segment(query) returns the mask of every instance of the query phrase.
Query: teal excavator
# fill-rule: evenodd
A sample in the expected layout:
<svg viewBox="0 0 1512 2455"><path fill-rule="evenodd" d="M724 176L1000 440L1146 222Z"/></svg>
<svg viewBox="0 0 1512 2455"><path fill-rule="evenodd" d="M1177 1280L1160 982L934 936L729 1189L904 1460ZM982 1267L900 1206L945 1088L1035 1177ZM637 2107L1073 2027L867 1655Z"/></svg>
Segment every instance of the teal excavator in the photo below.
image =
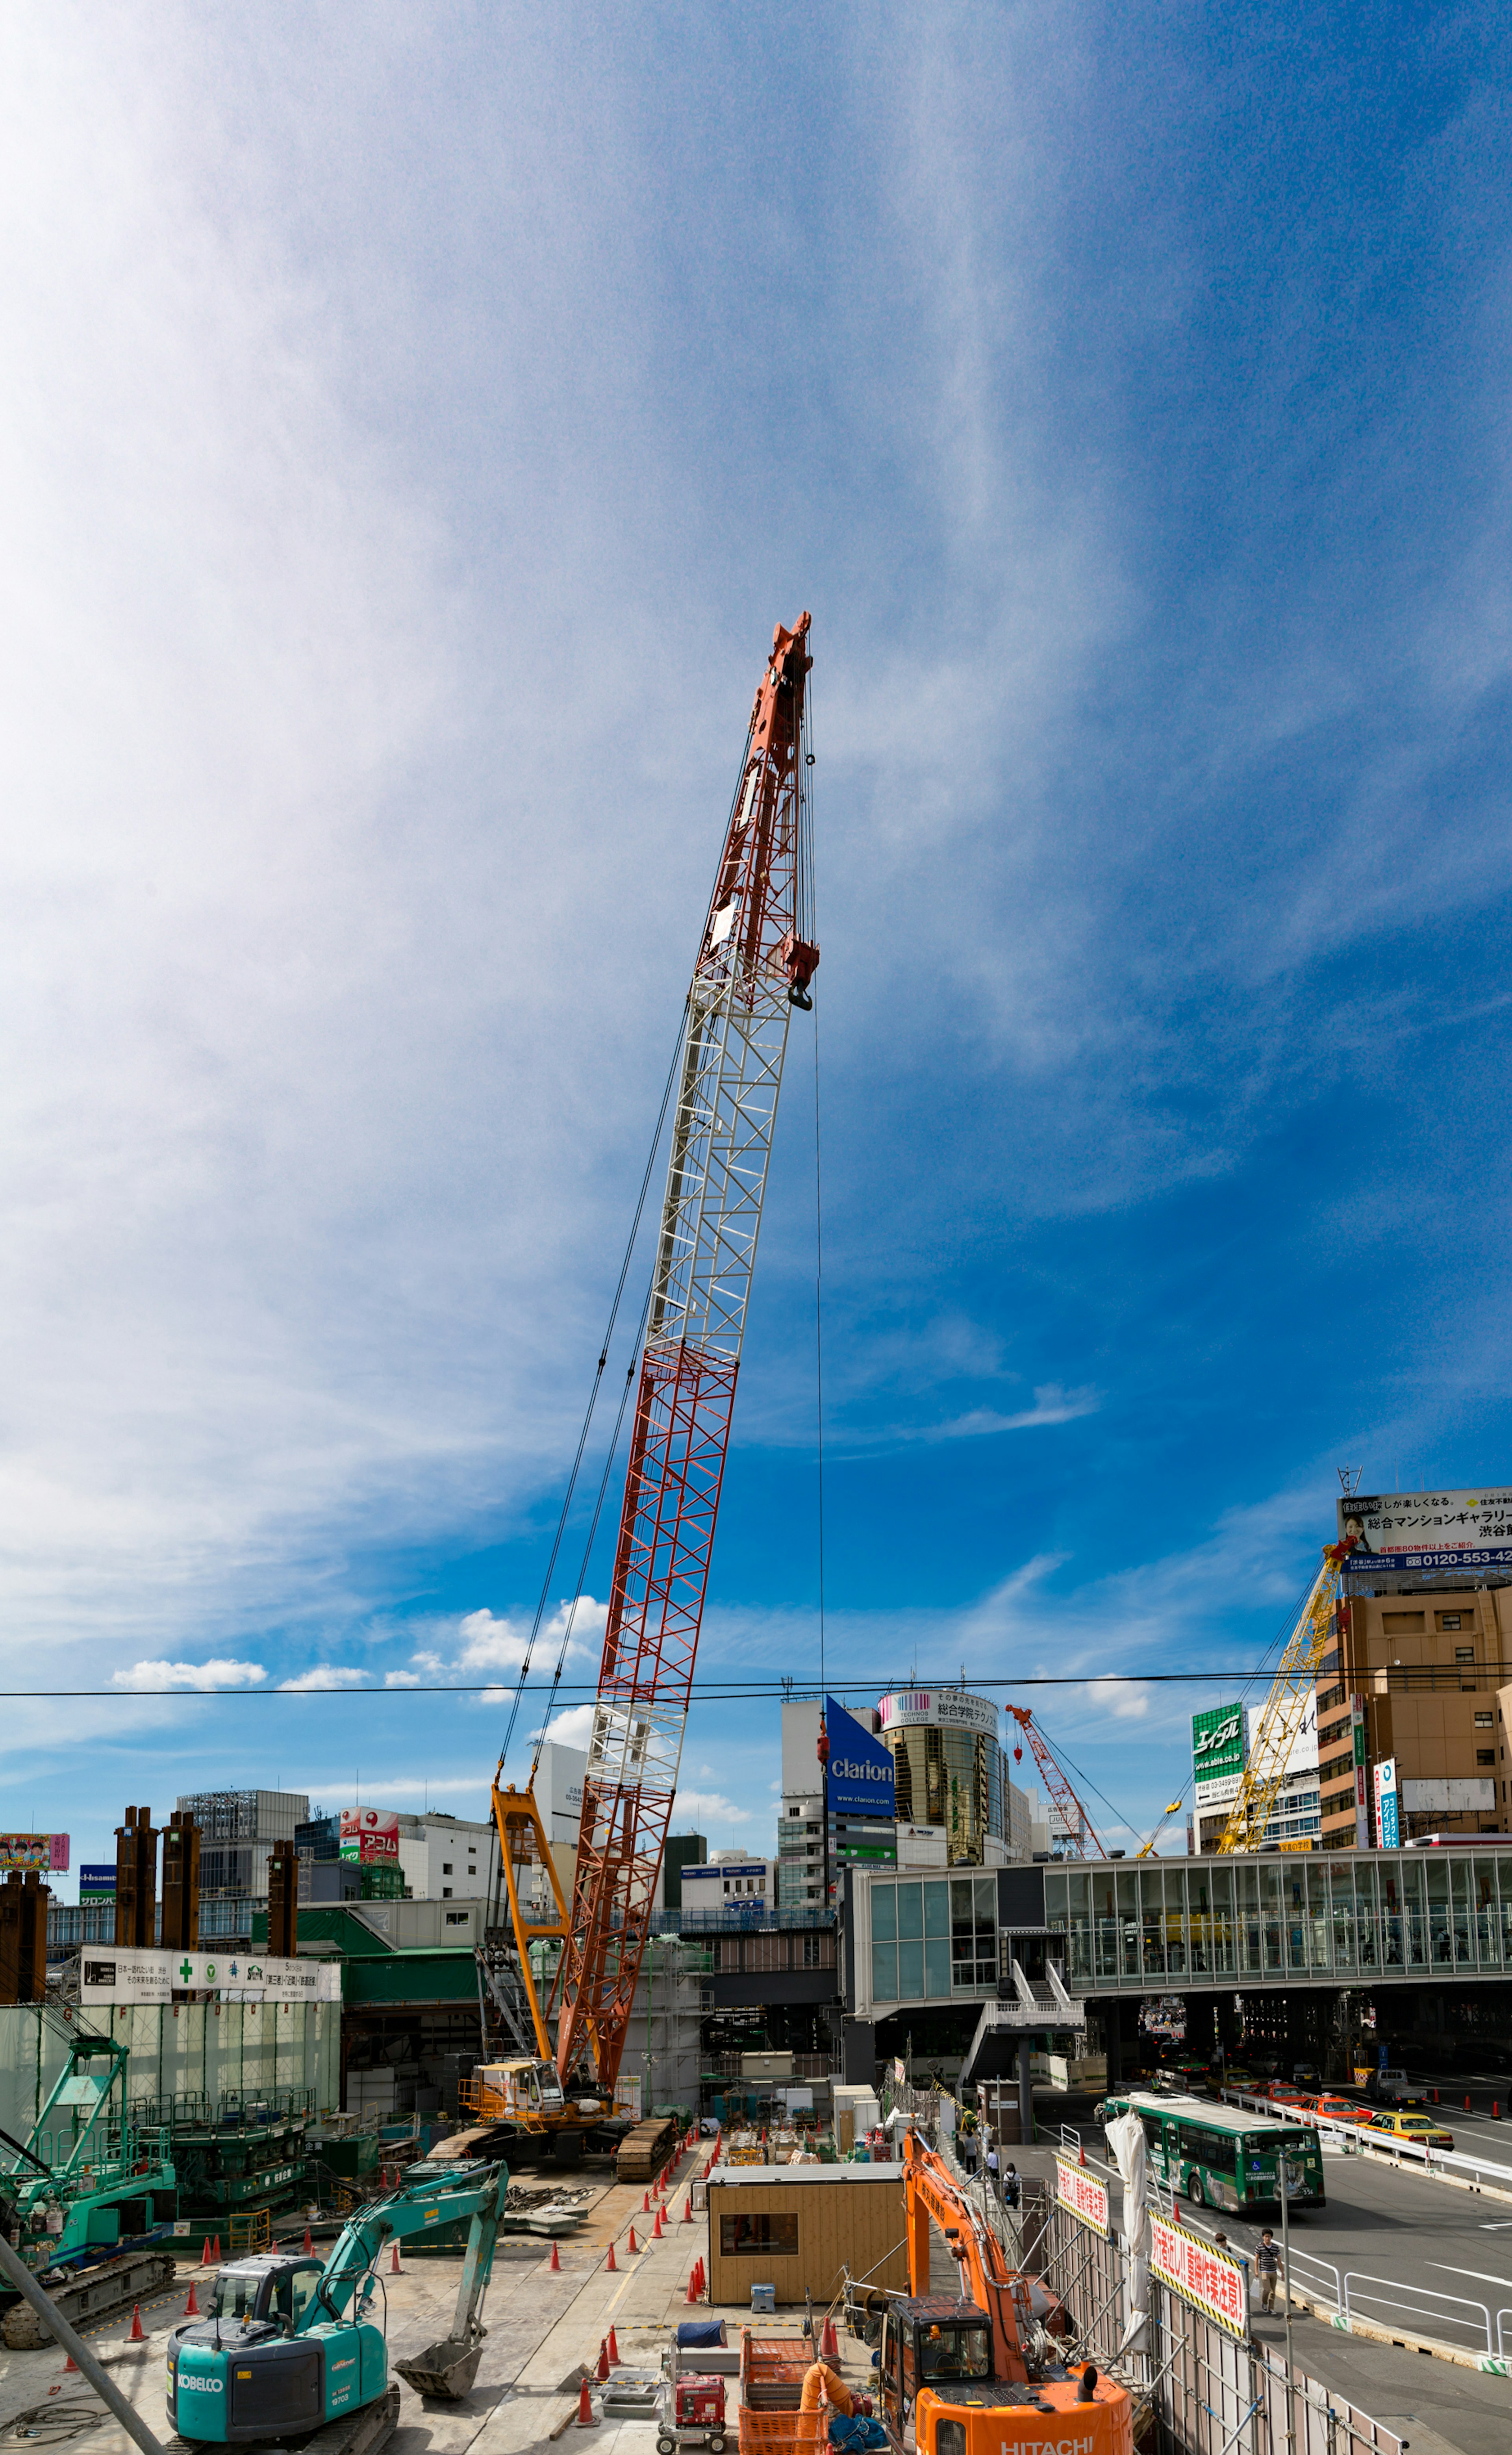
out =
<svg viewBox="0 0 1512 2455"><path fill-rule="evenodd" d="M472 2218L451 2334L396 2369L422 2395L455 2401L467 2395L476 2376L484 2332L480 2317L509 2175L504 2165L474 2162L441 2169L430 2164L407 2168L395 2192L354 2212L327 2259L262 2253L221 2268L208 2316L174 2332L168 2356L168 2416L183 2441L226 2444L301 2440L311 2455L374 2455L396 2426L400 2391L389 2379L385 2328L373 2314L384 2285L377 2262L385 2245Z"/></svg>

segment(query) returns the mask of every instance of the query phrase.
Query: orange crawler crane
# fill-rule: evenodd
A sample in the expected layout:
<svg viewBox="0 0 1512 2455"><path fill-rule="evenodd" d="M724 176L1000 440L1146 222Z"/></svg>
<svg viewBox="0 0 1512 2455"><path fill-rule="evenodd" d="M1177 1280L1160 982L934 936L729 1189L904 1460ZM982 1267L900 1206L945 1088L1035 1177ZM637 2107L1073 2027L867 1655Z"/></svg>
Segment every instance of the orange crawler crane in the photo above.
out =
<svg viewBox="0 0 1512 2455"><path fill-rule="evenodd" d="M1001 2455L1053 2446L1083 2455L1133 2455L1132 2402L1126 2389L1087 2364L1073 2369L1059 2359L1058 2343L1033 2310L1036 2281L1009 2270L999 2242L938 2158L909 2133L903 2145L910 2295L889 2295L884 2313L879 2364L881 2415L895 2448L917 2455ZM932 2219L958 2265L959 2298L929 2292Z"/></svg>

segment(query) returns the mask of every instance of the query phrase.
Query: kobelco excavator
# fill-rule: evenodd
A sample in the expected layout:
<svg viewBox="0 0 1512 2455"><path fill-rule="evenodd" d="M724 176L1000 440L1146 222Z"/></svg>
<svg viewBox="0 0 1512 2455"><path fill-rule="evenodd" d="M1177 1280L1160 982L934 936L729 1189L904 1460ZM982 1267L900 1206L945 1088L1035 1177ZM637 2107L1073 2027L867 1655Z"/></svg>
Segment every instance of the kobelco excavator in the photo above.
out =
<svg viewBox="0 0 1512 2455"><path fill-rule="evenodd" d="M254 2441L301 2441L311 2455L376 2455L398 2423L399 2390L389 2380L384 2329L371 2314L373 2298L384 2290L376 2262L385 2244L472 2218L452 2333L397 2370L420 2394L455 2401L471 2389L482 2352L481 2301L491 2269L507 2169L474 2162L447 2169L410 2167L395 2193L354 2213L327 2259L271 2254L243 2259L221 2267L208 2317L175 2331L168 2355L168 2411L181 2440L240 2445Z"/></svg>

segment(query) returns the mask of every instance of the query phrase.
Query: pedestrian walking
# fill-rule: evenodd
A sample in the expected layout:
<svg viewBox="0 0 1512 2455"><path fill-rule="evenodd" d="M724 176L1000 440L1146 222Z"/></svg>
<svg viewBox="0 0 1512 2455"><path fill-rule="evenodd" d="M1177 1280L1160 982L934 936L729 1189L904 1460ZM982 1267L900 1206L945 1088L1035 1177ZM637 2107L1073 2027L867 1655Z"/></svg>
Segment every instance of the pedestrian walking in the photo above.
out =
<svg viewBox="0 0 1512 2455"><path fill-rule="evenodd" d="M964 2131L961 2136L961 2154L964 2170L968 2180L974 2179L977 2157L977 2141L973 2131Z"/></svg>
<svg viewBox="0 0 1512 2455"><path fill-rule="evenodd" d="M999 2161L996 2141L989 2144L986 2161L988 2180L995 2196L1000 2197L1000 2182Z"/></svg>
<svg viewBox="0 0 1512 2455"><path fill-rule="evenodd" d="M1009 2160L1004 2178L1004 2190L1007 2207L1012 2210L1017 2210L1020 2202L1020 2183L1014 2161Z"/></svg>
<svg viewBox="0 0 1512 2455"><path fill-rule="evenodd" d="M1266 2227L1262 2233L1257 2253L1256 2264L1260 2285L1260 2304L1262 2312L1275 2313L1276 2294L1280 2274L1281 2259L1271 2229Z"/></svg>

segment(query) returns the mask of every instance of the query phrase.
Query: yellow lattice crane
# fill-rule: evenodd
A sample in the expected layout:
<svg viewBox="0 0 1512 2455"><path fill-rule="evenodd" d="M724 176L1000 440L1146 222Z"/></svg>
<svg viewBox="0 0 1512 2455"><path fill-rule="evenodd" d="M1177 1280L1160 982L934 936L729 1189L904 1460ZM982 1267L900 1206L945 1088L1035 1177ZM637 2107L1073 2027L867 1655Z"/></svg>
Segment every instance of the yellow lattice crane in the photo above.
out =
<svg viewBox="0 0 1512 2455"><path fill-rule="evenodd" d="M1324 1548L1322 1563L1281 1659L1262 1711L1237 1796L1217 1848L1220 1855L1257 1851L1261 1844L1287 1770L1293 1744L1303 1725L1319 1670L1335 1633L1341 1593L1342 1561L1355 1545L1351 1541Z"/></svg>

